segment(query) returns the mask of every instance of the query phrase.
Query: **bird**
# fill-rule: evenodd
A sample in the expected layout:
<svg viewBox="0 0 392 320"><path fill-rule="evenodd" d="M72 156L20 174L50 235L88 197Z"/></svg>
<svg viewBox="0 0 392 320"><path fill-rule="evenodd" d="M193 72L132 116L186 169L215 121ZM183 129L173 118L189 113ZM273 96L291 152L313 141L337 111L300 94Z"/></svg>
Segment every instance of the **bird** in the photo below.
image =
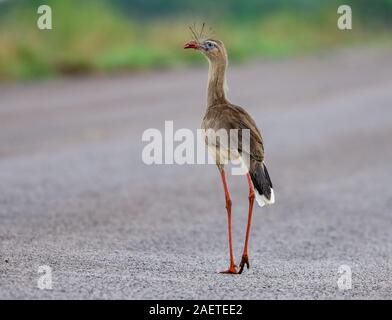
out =
<svg viewBox="0 0 392 320"><path fill-rule="evenodd" d="M254 199L260 207L275 203L275 197L273 187L265 162L263 138L254 120L245 109L230 102L226 95L226 72L228 65L228 57L224 42L215 38L203 36L204 23L199 36L190 26L193 38L184 45L184 49L194 49L200 52L208 61L209 65L207 87L207 107L201 127L206 132L228 131L238 129L237 142L233 144L230 135L230 144L222 143L222 139L212 139L206 134L205 141L209 152L213 157L219 170L224 190L228 223L229 255L230 259L229 268L219 273L226 274L241 274L245 267L250 268L248 249L248 245L252 219ZM232 225L232 201L226 178L225 168L226 160L239 160L244 165L249 189L248 201L249 201L246 233L242 257L238 269L233 254ZM242 136L243 130L250 130L248 142L250 144L248 150L243 149ZM244 161L244 154L249 161Z"/></svg>

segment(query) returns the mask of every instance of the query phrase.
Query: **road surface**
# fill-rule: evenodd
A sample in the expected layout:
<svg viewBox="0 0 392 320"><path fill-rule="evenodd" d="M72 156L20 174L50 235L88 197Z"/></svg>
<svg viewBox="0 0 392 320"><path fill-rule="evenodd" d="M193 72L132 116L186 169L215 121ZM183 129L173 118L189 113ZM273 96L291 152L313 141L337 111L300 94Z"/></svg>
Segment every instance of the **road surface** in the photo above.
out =
<svg viewBox="0 0 392 320"><path fill-rule="evenodd" d="M140 137L147 128L164 129L164 120L174 120L174 129L199 127L204 110L207 67L107 77L48 80L40 83L0 84L0 298L77 299L314 299L392 298L392 51L357 48L312 56L276 61L258 61L230 67L228 76L230 100L247 108L261 128L265 140L266 158L276 194L276 204L267 208L256 208L250 241L250 269L239 276L226 276L217 273L228 266L227 221L223 192L215 165L144 165L141 156L144 145ZM239 263L244 238L247 210L246 178L230 175L229 181L233 199L234 249ZM52 290L38 289L40 274L38 268L45 265L51 268ZM338 290L338 279L350 272L338 273L343 264L351 269L352 289Z"/></svg>

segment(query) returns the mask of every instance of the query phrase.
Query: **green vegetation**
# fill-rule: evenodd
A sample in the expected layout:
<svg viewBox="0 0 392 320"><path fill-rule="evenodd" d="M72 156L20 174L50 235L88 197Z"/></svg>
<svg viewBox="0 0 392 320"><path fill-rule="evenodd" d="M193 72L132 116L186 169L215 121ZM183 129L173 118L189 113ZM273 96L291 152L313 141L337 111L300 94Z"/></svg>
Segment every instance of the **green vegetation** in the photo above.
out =
<svg viewBox="0 0 392 320"><path fill-rule="evenodd" d="M168 1L170 8L179 8L174 15L168 15L166 11L161 15L151 17L151 12L160 12L158 7L138 7L142 2L135 2L135 10L132 15L132 2L117 1L115 7L103 1L78 1L74 0L60 1L44 1L51 6L53 11L53 30L39 30L36 26L38 1L18 2L14 6L0 1L0 79L22 79L55 75L123 70L142 70L150 68L165 67L188 63L197 63L202 61L199 56L182 50L183 43L190 39L189 25L202 20L196 18L178 4L184 1ZM312 51L360 42L364 42L387 38L390 30L384 23L369 24L355 21L353 30L342 32L336 28L336 6L314 5L306 11L302 5L299 10L285 4L296 1L276 1L281 4L272 6L272 2L266 0L271 6L271 10L258 16L250 3L260 3L250 0L247 7L248 15L242 7L235 16L236 8L233 1L227 1L226 14L217 17L216 11L205 15L207 24L213 29L213 34L224 40L230 53L231 60L243 60L251 57L264 56L273 58ZM302 4L311 3L307 1L297 1ZM197 16L203 16L202 12Z"/></svg>

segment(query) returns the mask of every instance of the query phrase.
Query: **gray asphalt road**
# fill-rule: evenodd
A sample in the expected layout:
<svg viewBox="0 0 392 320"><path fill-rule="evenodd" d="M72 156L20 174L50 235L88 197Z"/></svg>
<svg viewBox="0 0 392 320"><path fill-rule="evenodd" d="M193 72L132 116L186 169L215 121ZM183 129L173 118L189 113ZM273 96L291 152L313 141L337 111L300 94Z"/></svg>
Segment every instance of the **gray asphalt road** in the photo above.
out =
<svg viewBox="0 0 392 320"><path fill-rule="evenodd" d="M328 54L282 61L261 61L229 68L230 100L246 107L262 129L265 140L267 161L276 191L277 205L256 210L250 242L251 269L240 276L223 276L217 273L228 265L226 214L219 175L214 165L177 166L173 165L147 166L141 162L142 134L146 128L163 129L165 120L174 120L175 128L198 128L204 111L206 68L162 72L140 75L121 75L110 78L84 78L0 86L0 298L124 298L131 299L152 298L255 299L318 298L392 298L392 147L392 51L356 49ZM240 259L245 230L247 203L246 179L237 176L229 178L233 201L235 255ZM53 290L37 289L38 267L43 265L52 267ZM337 285L340 265L348 265L352 271L352 290L340 291Z"/></svg>

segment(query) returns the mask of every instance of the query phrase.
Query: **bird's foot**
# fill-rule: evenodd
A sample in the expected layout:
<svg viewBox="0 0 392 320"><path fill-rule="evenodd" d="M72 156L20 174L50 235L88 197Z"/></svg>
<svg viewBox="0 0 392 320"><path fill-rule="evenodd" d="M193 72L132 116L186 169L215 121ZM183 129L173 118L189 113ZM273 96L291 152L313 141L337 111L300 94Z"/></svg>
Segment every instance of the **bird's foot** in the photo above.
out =
<svg viewBox="0 0 392 320"><path fill-rule="evenodd" d="M245 264L248 270L250 266L249 261L249 259L247 254L243 254L240 265L240 270L239 268L238 274L241 274L243 271Z"/></svg>
<svg viewBox="0 0 392 320"><path fill-rule="evenodd" d="M222 274L238 274L237 267L235 264L231 264L229 268L229 269L219 272Z"/></svg>

